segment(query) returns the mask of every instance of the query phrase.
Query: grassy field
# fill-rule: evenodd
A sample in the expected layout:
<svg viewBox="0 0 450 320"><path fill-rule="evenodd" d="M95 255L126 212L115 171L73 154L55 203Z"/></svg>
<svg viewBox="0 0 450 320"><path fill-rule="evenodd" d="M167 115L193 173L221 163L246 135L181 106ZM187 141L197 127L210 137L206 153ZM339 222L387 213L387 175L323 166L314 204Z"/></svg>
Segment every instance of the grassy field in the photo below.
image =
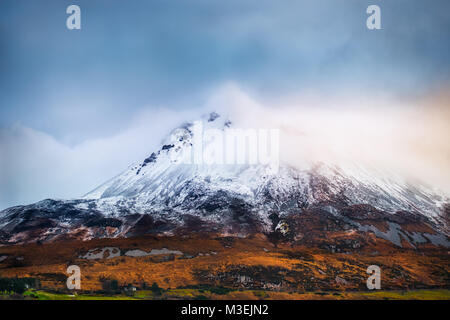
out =
<svg viewBox="0 0 450 320"><path fill-rule="evenodd" d="M364 297L371 299L378 299L401 300L450 300L450 290L443 289L441 290L425 290L403 291L380 291L364 293L358 294Z"/></svg>
<svg viewBox="0 0 450 320"><path fill-rule="evenodd" d="M39 290L31 290L24 293L23 296L26 298L36 300L136 300L137 298L120 295L113 296L93 295L82 294L76 295L71 295L47 292Z"/></svg>
<svg viewBox="0 0 450 320"><path fill-rule="evenodd" d="M164 291L161 295L155 295L151 290L137 290L134 296L128 296L121 294L111 296L96 294L81 294L71 295L59 293L52 293L41 290L31 290L27 291L22 295L24 299L41 300L134 300L173 299L200 300L209 299L218 300L227 299L238 300L242 299L261 300L267 299L282 300L386 300L450 300L450 290L446 289L426 290L396 291L351 292L306 292L302 293L294 292L278 292L255 290L244 290L230 291L224 294L219 294L203 289L188 289L172 289ZM11 299L14 297L4 294L0 298L7 299Z"/></svg>

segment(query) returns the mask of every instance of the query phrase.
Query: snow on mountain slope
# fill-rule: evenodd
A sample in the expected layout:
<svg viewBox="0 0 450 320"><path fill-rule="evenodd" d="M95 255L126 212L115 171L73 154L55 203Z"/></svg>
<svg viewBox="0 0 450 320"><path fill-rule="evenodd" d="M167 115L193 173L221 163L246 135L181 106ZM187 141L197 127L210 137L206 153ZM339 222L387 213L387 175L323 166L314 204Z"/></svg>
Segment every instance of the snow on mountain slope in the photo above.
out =
<svg viewBox="0 0 450 320"><path fill-rule="evenodd" d="M295 199L295 202L309 205L329 201L339 196L349 204L369 204L381 210L393 213L400 210L413 211L432 217L439 216L441 205L448 200L444 196L422 186L414 186L392 175L368 170L357 165L342 167L320 163L309 168L299 169L282 164L277 174L273 175L267 165L229 165L183 164L180 160L184 153L189 154L198 142L192 130L193 124L189 123L173 131L159 151L153 153L140 164L134 166L86 195L83 199L109 199L113 202L129 199L141 209L161 210L168 207L172 208L195 209L192 193L201 193L203 197L222 191L229 193L263 209L278 209L287 205L286 199ZM204 129L214 128L226 132L231 126L231 122L214 113L202 121Z"/></svg>
<svg viewBox="0 0 450 320"><path fill-rule="evenodd" d="M159 150L152 153L140 163L131 166L127 170L85 195L82 199L65 201L47 200L28 206L13 207L0 212L0 239L19 242L25 239L50 239L66 236L82 238L128 236L151 233L165 233L182 228L236 234L255 232L274 233L283 231L285 221L314 213L332 220L339 219L342 223L339 228L353 227L360 231L372 232L383 238L385 234L378 228L355 221L376 219L382 224L389 220L387 237L397 245L403 235L411 244L422 241L424 233L430 235L431 242L449 244L446 233L448 214L443 208L449 201L447 197L421 185L412 185L394 175L354 165L337 166L332 164L316 163L304 168L298 168L281 163L276 173L270 164L205 164L192 161L200 143L205 150L212 141L204 141L192 123L185 123L170 134ZM224 133L233 128L232 122L214 112L201 119L202 130L212 129ZM420 234L402 231L399 222L414 226L415 230L423 230Z"/></svg>

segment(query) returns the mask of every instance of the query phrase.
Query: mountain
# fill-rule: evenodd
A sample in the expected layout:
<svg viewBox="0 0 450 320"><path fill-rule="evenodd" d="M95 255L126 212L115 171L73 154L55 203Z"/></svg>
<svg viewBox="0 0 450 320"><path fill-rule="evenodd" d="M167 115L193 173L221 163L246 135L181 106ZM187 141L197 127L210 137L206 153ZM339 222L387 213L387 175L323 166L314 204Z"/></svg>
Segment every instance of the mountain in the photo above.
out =
<svg viewBox="0 0 450 320"><path fill-rule="evenodd" d="M11 207L0 212L0 241L4 244L71 239L87 240L95 238L132 237L150 234L156 235L217 234L244 237L259 233L265 234L273 242L283 241L318 245L330 250L353 250L371 241L386 241L398 247L450 246L449 235L450 202L448 197L422 185L409 183L392 175L354 165L345 167L318 162L302 169L281 163L275 173L271 164L208 164L192 162L190 155L194 154L202 141L196 126L200 125L203 130L224 134L233 130L233 122L213 112L197 122L186 123L172 131L161 147L146 158L79 199L73 200L57 200L47 199L31 205Z"/></svg>

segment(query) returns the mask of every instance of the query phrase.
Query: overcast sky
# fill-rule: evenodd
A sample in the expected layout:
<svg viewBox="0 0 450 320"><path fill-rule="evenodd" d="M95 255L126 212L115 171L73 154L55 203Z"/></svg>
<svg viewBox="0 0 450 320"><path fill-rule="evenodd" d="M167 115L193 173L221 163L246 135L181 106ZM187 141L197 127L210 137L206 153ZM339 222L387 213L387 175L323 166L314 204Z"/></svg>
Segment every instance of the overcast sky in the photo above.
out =
<svg viewBox="0 0 450 320"><path fill-rule="evenodd" d="M339 97L355 97L359 102L362 97L377 97L409 100L448 88L450 69L450 18L450 1L400 0L315 0L305 1L283 0L134 0L124 1L102 0L44 0L40 1L0 0L0 209L13 205L29 203L50 197L71 198L80 196L149 153L172 127L181 121L198 117L201 112L215 107L211 103L219 90L231 82L247 94L276 108L277 104L288 103L302 96L322 96L332 100L335 108L339 108ZM66 29L66 9L71 3L81 6L82 30ZM366 7L371 4L380 5L382 30L367 30L366 25Z"/></svg>

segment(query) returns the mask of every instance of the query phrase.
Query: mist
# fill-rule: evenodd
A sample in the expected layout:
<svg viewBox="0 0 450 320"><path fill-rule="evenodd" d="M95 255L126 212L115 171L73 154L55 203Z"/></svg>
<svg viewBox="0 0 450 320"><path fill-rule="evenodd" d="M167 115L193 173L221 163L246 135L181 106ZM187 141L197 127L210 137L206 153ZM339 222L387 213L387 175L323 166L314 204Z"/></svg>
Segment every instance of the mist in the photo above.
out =
<svg viewBox="0 0 450 320"><path fill-rule="evenodd" d="M215 111L232 121L235 128L280 129L280 162L304 169L320 161L341 166L356 164L421 182L450 194L450 146L448 142L450 114L447 95L441 90L422 97L411 98L322 96L316 95L285 97L281 100L267 101L251 94L234 83L228 83L212 91L199 108L182 111L175 111L165 108L144 108L135 114L124 129L108 137L88 139L76 145L71 145L48 134L19 124L0 130L0 209L15 205L32 203L46 198L76 198L81 196L145 158L159 147L160 143L172 130L183 122L199 119L205 113Z"/></svg>
<svg viewBox="0 0 450 320"><path fill-rule="evenodd" d="M122 172L134 163L143 159L153 152L170 131L191 116L190 112L199 113L202 111L174 111L164 108L152 108L137 113L124 129L111 136L103 138L88 139L74 146L66 142L58 140L49 134L19 124L0 130L0 209L15 205L29 204L47 198L61 198L66 199L79 198L99 185Z"/></svg>
<svg viewBox="0 0 450 320"><path fill-rule="evenodd" d="M302 97L298 96L283 102L271 102L266 104L253 98L236 86L228 84L213 97L213 103L222 107L230 106L229 111L237 126L249 128L276 128L280 130L280 155L281 161L300 168L304 168L318 162L330 163L339 166L361 166L390 175L395 175L408 182L421 183L450 194L450 145L447 140L450 135L450 110L446 90L438 90L421 97L400 98L396 97L347 97L319 96L309 95Z"/></svg>

